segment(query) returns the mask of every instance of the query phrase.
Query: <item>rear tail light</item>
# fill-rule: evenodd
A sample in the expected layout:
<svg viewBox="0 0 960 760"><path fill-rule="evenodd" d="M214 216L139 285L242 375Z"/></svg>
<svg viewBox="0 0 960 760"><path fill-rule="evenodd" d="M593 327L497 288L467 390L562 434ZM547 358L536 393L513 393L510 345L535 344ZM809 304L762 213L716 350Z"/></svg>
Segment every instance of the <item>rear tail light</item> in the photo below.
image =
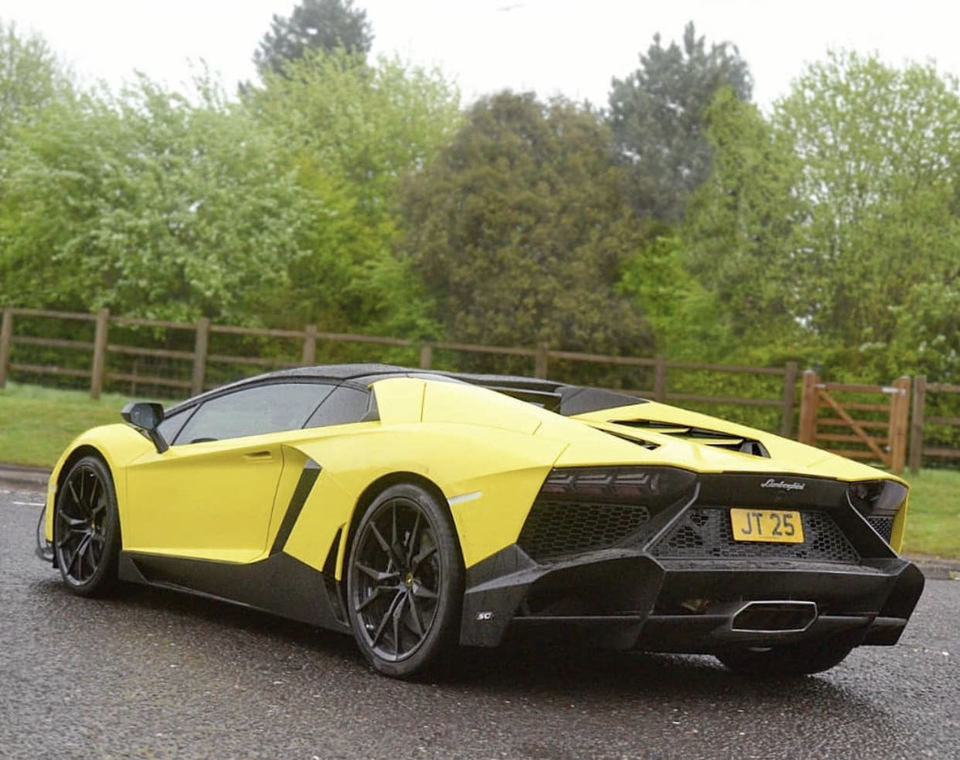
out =
<svg viewBox="0 0 960 760"><path fill-rule="evenodd" d="M869 517L893 517L905 501L908 491L907 487L897 482L889 480L877 480L857 482L850 484L847 489L847 496L850 504L862 514Z"/></svg>
<svg viewBox="0 0 960 760"><path fill-rule="evenodd" d="M641 505L646 506L654 512L675 502L680 498L693 492L696 487L697 475L687 470L669 467L623 466L619 467L580 467L558 468L551 471L541 489L539 498L562 500Z"/></svg>
<svg viewBox="0 0 960 760"><path fill-rule="evenodd" d="M895 516L906 499L908 488L897 482L889 480L854 482L847 487L847 498L851 505L866 518L873 529L888 543L892 541Z"/></svg>
<svg viewBox="0 0 960 760"><path fill-rule="evenodd" d="M553 469L545 480L525 522L517 543L533 559L539 562L549 562L575 554L631 544L641 537L649 522L656 513L682 500L691 501L696 492L697 476L690 471L667 467L624 466L620 467L574 467Z"/></svg>

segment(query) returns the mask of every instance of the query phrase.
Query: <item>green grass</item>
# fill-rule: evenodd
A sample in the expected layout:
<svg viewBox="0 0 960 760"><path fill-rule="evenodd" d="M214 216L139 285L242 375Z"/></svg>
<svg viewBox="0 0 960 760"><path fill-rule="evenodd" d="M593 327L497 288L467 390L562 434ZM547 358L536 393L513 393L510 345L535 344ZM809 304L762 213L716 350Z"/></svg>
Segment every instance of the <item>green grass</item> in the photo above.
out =
<svg viewBox="0 0 960 760"><path fill-rule="evenodd" d="M129 399L121 395L107 394L97 401L91 400L86 392L57 390L33 386L9 383L5 389L0 389L0 463L52 467L67 444L86 428L120 421L119 411ZM936 470L927 469L915 476L906 475L912 486L904 552L960 559L960 471Z"/></svg>
<svg viewBox="0 0 960 760"><path fill-rule="evenodd" d="M911 485L911 491L904 548L905 553L917 553L949 558L960 559L960 472L953 470L942 470L924 469L918 475L907 474L906 478Z"/></svg>
<svg viewBox="0 0 960 760"><path fill-rule="evenodd" d="M52 467L64 449L74 437L90 427L121 421L119 412L128 399L117 394L105 394L97 401L92 400L87 392L58 390L28 385L9 383L0 392L0 463Z"/></svg>

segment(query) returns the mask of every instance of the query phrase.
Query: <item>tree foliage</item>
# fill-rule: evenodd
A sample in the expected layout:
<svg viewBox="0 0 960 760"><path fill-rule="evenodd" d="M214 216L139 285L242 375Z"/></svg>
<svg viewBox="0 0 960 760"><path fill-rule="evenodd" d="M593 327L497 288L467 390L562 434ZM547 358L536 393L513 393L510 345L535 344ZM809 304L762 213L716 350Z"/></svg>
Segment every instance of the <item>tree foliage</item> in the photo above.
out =
<svg viewBox="0 0 960 760"><path fill-rule="evenodd" d="M614 79L609 96L609 119L612 127L617 155L630 172L629 194L634 210L642 217L651 216L669 222L678 222L683 216L688 195L706 179L710 171L712 150L705 134L704 112L720 87L729 87L741 101L749 101L753 89L748 64L740 57L736 47L726 43L707 45L704 36L697 37L692 21L685 28L682 47L675 43L663 48L659 33L645 54L641 54L639 68L624 79Z"/></svg>
<svg viewBox="0 0 960 760"><path fill-rule="evenodd" d="M957 183L960 160L960 101L955 80L940 76L932 66L913 64L894 70L874 58L834 52L826 61L810 65L794 84L791 94L776 104L770 121L726 92L719 95L708 113L716 155L714 173L695 195L684 229L694 271L735 317L733 325L740 343L764 344L770 354L793 352L797 358L841 368L848 374L881 378L900 371L892 347L918 341L956 351L958 339L943 331L960 259L960 224ZM930 331L920 330L915 318L918 309L929 316Z"/></svg>
<svg viewBox="0 0 960 760"><path fill-rule="evenodd" d="M888 351L897 320L891 307L903 303L913 287L934 273L944 276L955 267L960 246L956 183L960 161L960 100L955 79L940 77L933 66L913 64L895 70L874 58L836 52L825 61L811 65L795 83L792 94L775 106L774 127L795 137L795 153L804 168L792 191L806 206L806 219L797 228L794 258L803 275L804 303L796 315L815 332L847 349L857 349L867 360L870 353Z"/></svg>
<svg viewBox="0 0 960 760"><path fill-rule="evenodd" d="M342 50L349 54L363 58L369 51L373 38L370 24L366 17L366 11L354 7L352 0L302 0L293 10L289 17L273 15L270 29L264 36L253 58L262 77L268 73L282 74L291 63L302 59L311 53Z"/></svg>
<svg viewBox="0 0 960 760"><path fill-rule="evenodd" d="M329 54L313 54L289 65L284 76L266 75L264 86L251 90L246 101L264 126L279 135L304 164L311 164L350 183L363 210L375 215L386 215L398 178L406 171L424 166L453 135L460 120L459 91L438 72L407 65L394 58L384 58L371 65L340 50Z"/></svg>
<svg viewBox="0 0 960 760"><path fill-rule="evenodd" d="M119 312L172 319L190 319L203 315L240 323L256 321L260 288L284 283L287 265L303 253L298 240L315 212L278 160L278 150L252 120L214 100L198 107L143 78L119 96L89 94L48 108L40 122L17 133L11 145L11 168L0 198L0 300L11 303L29 302L80 309L107 306Z"/></svg>
<svg viewBox="0 0 960 760"><path fill-rule="evenodd" d="M230 103L216 85L202 81L193 101L144 79L121 93L98 92L50 105L38 125L18 130L11 142L8 180L0 192L0 301L86 309L107 306L118 312L172 319L193 319L201 315L236 324L316 324L334 330L430 331L426 303L415 279L391 253L399 229L392 211L397 175L424 162L452 129L458 115L456 90L422 72L409 72L396 62L364 67L343 52L312 57L291 65L289 78L272 76L243 103Z"/></svg>
<svg viewBox="0 0 960 760"><path fill-rule="evenodd" d="M459 92L437 72L408 66L395 59L381 59L373 66L339 51L329 54L313 54L288 66L285 76L267 75L263 87L251 90L246 100L260 123L282 143L299 184L311 193L333 191L346 205L341 216L352 221L351 236L328 241L318 238L310 246L318 254L298 264L293 291L282 294L299 319L315 318L343 329L363 324L394 332L431 333L435 328L426 316L429 298L423 293L418 279L392 252L402 228L396 212L401 178L429 164L454 133L460 121ZM318 314L317 288L330 281L332 262L344 277L338 284L341 299L354 304L337 318L329 313ZM324 227L313 229L320 236Z"/></svg>
<svg viewBox="0 0 960 760"><path fill-rule="evenodd" d="M0 18L0 143L16 125L28 123L37 117L44 108L62 97L69 96L72 90L70 78L42 38L32 35L21 35L12 23L6 26Z"/></svg>
<svg viewBox="0 0 960 760"><path fill-rule="evenodd" d="M652 346L648 329L638 309L614 290L626 258L642 244L642 237L620 195L621 173L609 158L609 133L593 111L559 100L544 105L532 96L506 92L479 100L469 111L464 125L432 166L413 178L404 197L409 232L402 249L437 299L439 319L452 339L506 345L546 342L555 347L598 351L645 353Z"/></svg>
<svg viewBox="0 0 960 760"><path fill-rule="evenodd" d="M804 211L793 192L802 167L793 150L792 135L772 129L755 105L742 102L732 91L723 88L705 114L710 139L715 148L714 167L709 179L692 196L683 233L688 256L686 261L698 281L714 296L719 323L725 324L737 342L747 341L761 323L768 344L778 339L791 343L798 339L796 316L805 297L797 290L798 273L793 265L794 228L802 219Z"/></svg>

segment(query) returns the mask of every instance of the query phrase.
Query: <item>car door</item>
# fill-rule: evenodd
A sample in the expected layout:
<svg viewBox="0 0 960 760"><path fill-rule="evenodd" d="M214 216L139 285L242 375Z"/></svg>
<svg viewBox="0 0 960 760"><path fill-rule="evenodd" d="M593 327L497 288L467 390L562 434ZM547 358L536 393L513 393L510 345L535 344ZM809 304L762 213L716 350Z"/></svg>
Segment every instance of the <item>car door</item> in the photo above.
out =
<svg viewBox="0 0 960 760"><path fill-rule="evenodd" d="M236 562L252 561L264 553L277 486L283 466L282 443L302 427L332 390L332 385L309 382L273 382L244 387L204 400L181 425L179 420L168 429L176 432L169 449L161 454L151 451L127 469L127 507L123 516L124 549L128 550Z"/></svg>

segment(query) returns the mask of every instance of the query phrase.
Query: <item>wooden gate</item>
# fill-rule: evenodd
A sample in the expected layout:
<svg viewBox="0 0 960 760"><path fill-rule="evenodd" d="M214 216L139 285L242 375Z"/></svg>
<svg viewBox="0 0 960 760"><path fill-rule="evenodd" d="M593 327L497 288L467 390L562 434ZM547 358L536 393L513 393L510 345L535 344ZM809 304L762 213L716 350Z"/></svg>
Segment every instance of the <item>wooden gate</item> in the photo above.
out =
<svg viewBox="0 0 960 760"><path fill-rule="evenodd" d="M799 440L803 443L819 446L842 456L878 463L897 474L903 473L906 460L909 406L910 378L902 376L889 386L822 382L813 370L804 371L799 430ZM876 399L876 395L883 395L883 400Z"/></svg>

